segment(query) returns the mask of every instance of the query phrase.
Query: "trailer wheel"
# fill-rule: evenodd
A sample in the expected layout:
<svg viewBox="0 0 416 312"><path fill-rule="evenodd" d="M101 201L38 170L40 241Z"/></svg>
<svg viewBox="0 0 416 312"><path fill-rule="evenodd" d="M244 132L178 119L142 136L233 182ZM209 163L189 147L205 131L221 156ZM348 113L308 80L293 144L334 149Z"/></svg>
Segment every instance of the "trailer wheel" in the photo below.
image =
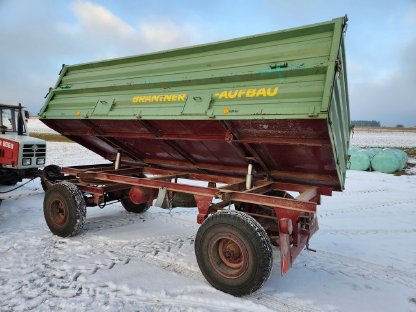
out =
<svg viewBox="0 0 416 312"><path fill-rule="evenodd" d="M53 234L63 237L73 236L81 232L85 223L86 215L86 204L82 193L74 184L67 182L63 182L52 185L46 192L43 205L44 209L44 217L49 228Z"/></svg>
<svg viewBox="0 0 416 312"><path fill-rule="evenodd" d="M195 252L198 264L203 274L209 283L216 288L227 293L237 296L241 296L249 294L255 291L261 287L265 281L269 278L272 266L272 250L269 238L261 225L253 218L245 213L231 210L222 210L208 217L200 227L197 233L195 241Z"/></svg>
<svg viewBox="0 0 416 312"><path fill-rule="evenodd" d="M122 206L124 207L126 211L134 213L143 213L149 209L149 206L147 202L146 203L136 204L133 203L127 195L126 197L122 197L120 201L121 201Z"/></svg>

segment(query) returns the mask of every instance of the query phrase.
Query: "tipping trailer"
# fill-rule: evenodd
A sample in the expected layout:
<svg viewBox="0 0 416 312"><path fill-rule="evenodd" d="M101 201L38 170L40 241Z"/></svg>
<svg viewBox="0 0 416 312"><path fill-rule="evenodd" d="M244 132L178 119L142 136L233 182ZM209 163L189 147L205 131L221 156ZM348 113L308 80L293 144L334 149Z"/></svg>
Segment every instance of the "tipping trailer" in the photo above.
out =
<svg viewBox="0 0 416 312"><path fill-rule="evenodd" d="M50 89L39 117L46 125L109 160L112 164L66 167L44 176L43 182L48 188L44 201L45 219L51 231L58 236L70 236L81 232L85 220L87 206L102 206L119 200L127 211L143 214L151 204L161 207L198 207L197 223L201 224L195 239L195 252L201 272L214 287L234 295L245 295L257 290L269 276L272 263L272 243L279 246L281 274L286 273L301 250L308 247L309 239L318 230L317 211L321 195L331 196L332 191L342 191L344 186L350 134L349 107L344 41L346 17L318 24L208 44L129 57L62 67L55 87ZM189 182L189 180L206 181L205 186Z"/></svg>

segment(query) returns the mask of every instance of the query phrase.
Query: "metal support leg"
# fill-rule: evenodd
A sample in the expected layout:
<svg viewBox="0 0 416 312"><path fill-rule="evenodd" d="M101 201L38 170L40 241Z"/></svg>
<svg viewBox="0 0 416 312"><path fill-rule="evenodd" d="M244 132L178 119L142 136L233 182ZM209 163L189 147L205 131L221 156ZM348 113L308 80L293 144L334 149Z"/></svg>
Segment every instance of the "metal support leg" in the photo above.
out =
<svg viewBox="0 0 416 312"><path fill-rule="evenodd" d="M292 221L288 218L283 218L279 220L279 245L280 249L281 267L281 276L283 276L289 269L292 265L292 259L290 243L290 236L293 230L292 227Z"/></svg>
<svg viewBox="0 0 416 312"><path fill-rule="evenodd" d="M115 165L115 170L118 170L120 167L121 158L121 154L119 151L116 156Z"/></svg>
<svg viewBox="0 0 416 312"><path fill-rule="evenodd" d="M194 195L195 200L197 204L198 210L199 212L197 218L197 222L198 224L202 224L205 219L207 218L211 202L212 202L212 197L198 195Z"/></svg>
<svg viewBox="0 0 416 312"><path fill-rule="evenodd" d="M248 165L248 166L246 178L246 188L247 190L252 188L253 184L253 166L250 162Z"/></svg>

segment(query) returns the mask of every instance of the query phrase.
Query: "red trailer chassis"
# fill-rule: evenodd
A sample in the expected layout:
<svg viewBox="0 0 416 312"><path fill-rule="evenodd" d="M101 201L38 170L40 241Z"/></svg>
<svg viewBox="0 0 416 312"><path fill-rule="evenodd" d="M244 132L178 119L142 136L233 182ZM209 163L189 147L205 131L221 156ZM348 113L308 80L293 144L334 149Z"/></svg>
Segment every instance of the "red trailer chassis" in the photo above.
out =
<svg viewBox="0 0 416 312"><path fill-rule="evenodd" d="M319 204L321 195L331 196L332 192L330 188L318 187L288 183L268 181L263 179L256 180L250 189L245 189L246 179L236 177L170 170L138 166L121 166L118 170L111 164L99 165L67 167L61 168L61 173L66 174L55 181L43 178L46 188L61 181L70 182L82 191L87 206L103 206L112 201L118 199L128 192L131 201L137 204L145 202L151 205L154 199L158 197L159 191L164 189L170 201L175 192L190 194L194 196L198 209L197 223L201 224L210 214L228 207L233 203L237 203L236 208L251 216L262 224L266 224L265 229L272 242L280 248L281 266L281 275L286 273L303 248L308 248L309 239L319 229L315 210ZM199 186L180 183L178 179L196 180L208 182L208 186ZM299 192L298 196L293 198L286 191ZM217 203L212 203L214 198L222 200ZM275 196L275 191L280 192Z"/></svg>

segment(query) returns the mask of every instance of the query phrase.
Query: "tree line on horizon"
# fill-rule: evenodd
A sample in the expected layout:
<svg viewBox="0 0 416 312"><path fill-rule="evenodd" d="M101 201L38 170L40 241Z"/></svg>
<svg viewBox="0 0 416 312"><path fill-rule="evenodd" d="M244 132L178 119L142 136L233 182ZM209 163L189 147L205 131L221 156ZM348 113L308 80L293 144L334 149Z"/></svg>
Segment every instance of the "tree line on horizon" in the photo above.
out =
<svg viewBox="0 0 416 312"><path fill-rule="evenodd" d="M370 120L351 120L351 124L354 126L361 127L379 127L381 126L380 121Z"/></svg>

